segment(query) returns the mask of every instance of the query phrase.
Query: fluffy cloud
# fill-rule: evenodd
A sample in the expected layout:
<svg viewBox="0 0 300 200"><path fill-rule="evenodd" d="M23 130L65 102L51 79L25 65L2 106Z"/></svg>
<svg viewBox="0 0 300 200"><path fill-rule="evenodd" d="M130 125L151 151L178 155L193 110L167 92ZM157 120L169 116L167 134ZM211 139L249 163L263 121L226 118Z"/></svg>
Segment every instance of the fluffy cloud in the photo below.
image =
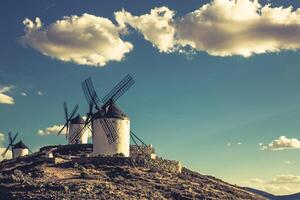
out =
<svg viewBox="0 0 300 200"><path fill-rule="evenodd" d="M40 91L39 91L36 93L40 96L42 96L44 94Z"/></svg>
<svg viewBox="0 0 300 200"><path fill-rule="evenodd" d="M265 150L277 150L294 149L299 149L300 147L300 141L298 139L294 138L292 138L290 139L285 136L281 136L277 139L276 139L266 146L264 146L260 149Z"/></svg>
<svg viewBox="0 0 300 200"><path fill-rule="evenodd" d="M25 26L25 35L20 39L26 44L36 49L45 55L64 61L72 61L78 64L82 64L94 66L104 66L110 61L120 61L124 59L126 53L129 53L133 49L133 45L129 42L123 40L120 36L128 33L128 27L131 27L143 35L144 39L150 42L161 52L167 53L176 52L182 53L191 52L206 52L211 55L216 56L232 56L236 55L248 57L254 54L258 54L274 52L280 52L286 50L296 50L300 49L300 9L295 9L291 7L275 7L270 4L263 5L257 0L212 0L211 2L203 5L197 9L180 17L175 16L175 12L166 7L152 8L149 13L136 16L127 11L123 10L115 12L114 15L117 25L113 24L110 19L87 14L80 16L66 16L61 20L55 22L46 27L42 24L41 20L37 17L34 22L26 18L23 22Z"/></svg>
<svg viewBox="0 0 300 200"><path fill-rule="evenodd" d="M2 133L0 133L0 144L2 144L2 143L5 139L5 135Z"/></svg>
<svg viewBox="0 0 300 200"><path fill-rule="evenodd" d="M206 51L208 54L218 56L226 56L239 55L247 57L253 54L258 54L270 52L278 52L284 50L295 50L300 48L300 9L295 10L291 7L286 8L278 7L273 7L269 4L263 6L256 0L214 0L210 3L204 5L193 12L189 13L178 20L176 30L178 43L183 46L187 45L199 51Z"/></svg>
<svg viewBox="0 0 300 200"><path fill-rule="evenodd" d="M125 10L115 13L116 21L122 25L127 24L142 33L145 39L149 41L162 52L183 51L186 46L195 51L204 51L211 55L218 56L227 56L240 55L246 57L257 54L272 52L279 52L283 50L296 50L300 48L300 9L295 10L291 7L284 8L282 7L273 7L269 4L265 5L261 5L258 0L214 0L209 3L202 6L200 8L181 17L174 18L174 12L167 7L163 7L152 9L149 14L134 16Z"/></svg>
<svg viewBox="0 0 300 200"><path fill-rule="evenodd" d="M104 66L110 61L121 61L126 53L130 52L133 48L132 44L121 39L120 35L123 29L113 24L109 19L88 14L84 14L81 16L66 16L61 20L55 22L46 27L44 27L41 21L38 17L33 21L26 19L22 22L25 26L25 35L20 38L22 42L36 49L45 55L64 61L71 61L80 64L95 66Z"/></svg>
<svg viewBox="0 0 300 200"><path fill-rule="evenodd" d="M14 87L15 86L5 86L1 87L0 85L0 104L13 104L15 103L14 99L10 96L5 93L7 93L11 91Z"/></svg>
<svg viewBox="0 0 300 200"><path fill-rule="evenodd" d="M64 126L62 125L54 125L49 127L48 127L44 129L40 129L37 131L37 135L42 136L50 135L54 134L52 135L57 135L57 134L61 129ZM87 129L88 137L92 137L90 129ZM60 133L63 135L67 134L66 133L66 128ZM86 118L86 116L81 117L85 120Z"/></svg>
<svg viewBox="0 0 300 200"><path fill-rule="evenodd" d="M47 135L54 134L56 135L61 129L64 126L62 125L53 125L53 126L45 128L46 129L39 129L37 133L38 135L43 136ZM66 129L65 129L60 133L62 134L66 134Z"/></svg>
<svg viewBox="0 0 300 200"><path fill-rule="evenodd" d="M21 92L22 97L23 96L27 96L27 93L23 92Z"/></svg>
<svg viewBox="0 0 300 200"><path fill-rule="evenodd" d="M173 25L173 19L175 12L166 7L162 7L158 8L155 8L150 11L150 14L146 14L139 16L134 16L130 13L124 10L115 13L115 17L117 22L123 27L125 27L127 23L129 25L141 33L147 41L150 41L154 46L158 48L160 52L171 52L174 47L175 43L174 39L175 29Z"/></svg>
<svg viewBox="0 0 300 200"><path fill-rule="evenodd" d="M258 178L251 179L250 181L244 182L244 185L262 190L273 194L282 195L294 193L299 192L300 188L300 176L288 174L284 174L286 175L278 175L274 178L268 181Z"/></svg>
<svg viewBox="0 0 300 200"><path fill-rule="evenodd" d="M275 184L300 184L300 176L292 175L279 175L277 176L273 179L270 181L270 183Z"/></svg>

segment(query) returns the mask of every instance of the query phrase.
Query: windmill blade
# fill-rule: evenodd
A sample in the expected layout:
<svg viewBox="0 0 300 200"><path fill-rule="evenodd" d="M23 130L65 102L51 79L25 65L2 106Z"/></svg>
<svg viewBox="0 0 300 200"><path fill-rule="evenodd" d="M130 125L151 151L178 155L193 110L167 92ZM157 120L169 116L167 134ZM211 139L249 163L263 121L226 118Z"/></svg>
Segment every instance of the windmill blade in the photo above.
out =
<svg viewBox="0 0 300 200"><path fill-rule="evenodd" d="M85 131L86 130L86 126L87 127L91 128L87 125L91 122L92 119L91 118L93 114L93 102L94 101L90 100L89 105L89 112L87 113L87 117L85 121L85 123L83 127L79 127L77 131L76 129L76 133L75 135L74 133L72 138L70 138L70 142L73 143L74 141L75 140L80 138Z"/></svg>
<svg viewBox="0 0 300 200"><path fill-rule="evenodd" d="M9 149L12 145L13 144L9 144L5 150L5 151L0 155L4 158Z"/></svg>
<svg viewBox="0 0 300 200"><path fill-rule="evenodd" d="M66 138L69 131L69 122L68 125L66 127Z"/></svg>
<svg viewBox="0 0 300 200"><path fill-rule="evenodd" d="M88 103L92 101L92 100L89 94L87 87L86 81L87 79L81 83L82 88L86 99Z"/></svg>
<svg viewBox="0 0 300 200"><path fill-rule="evenodd" d="M93 103L97 108L97 103L100 102L99 98L93 86L93 84L91 79L90 77L88 78L82 82L82 88L83 90L88 103L93 102Z"/></svg>
<svg viewBox="0 0 300 200"><path fill-rule="evenodd" d="M69 118L68 115L67 103L65 102L63 102L63 107L66 121L68 121Z"/></svg>
<svg viewBox="0 0 300 200"><path fill-rule="evenodd" d="M128 75L124 77L111 91L101 100L106 101L109 99L110 99L111 95L112 97L113 95L116 91L122 87L122 85L123 85L130 79L130 75Z"/></svg>
<svg viewBox="0 0 300 200"><path fill-rule="evenodd" d="M97 95L92 82L91 78L89 78L86 83L87 85L88 90L90 94L95 100L97 103L101 101L100 100L98 96Z"/></svg>
<svg viewBox="0 0 300 200"><path fill-rule="evenodd" d="M100 122L105 133L107 137L109 144L111 144L115 142L118 138L118 135L115 128L113 124L109 119L105 118L101 118Z"/></svg>
<svg viewBox="0 0 300 200"><path fill-rule="evenodd" d="M79 108L79 107L77 103L70 114L70 118L69 116L68 121L69 121L73 118L75 114L78 110Z"/></svg>
<svg viewBox="0 0 300 200"><path fill-rule="evenodd" d="M84 126L79 128L76 132L77 133L73 135L75 136L69 141L72 143L73 143L81 138L81 137L85 132L88 127L88 124L84 125Z"/></svg>
<svg viewBox="0 0 300 200"><path fill-rule="evenodd" d="M91 121L93 119L88 117L85 122L85 124L81 127L80 127L77 129L75 135L74 133L72 138L70 138L70 142L73 143L81 137L84 133L88 127L88 125Z"/></svg>
<svg viewBox="0 0 300 200"><path fill-rule="evenodd" d="M8 135L9 139L9 143L12 144L12 140L11 131L9 131Z"/></svg>
<svg viewBox="0 0 300 200"><path fill-rule="evenodd" d="M57 134L58 135L60 135L64 129L66 127L67 127L69 122L65 123L64 125Z"/></svg>
<svg viewBox="0 0 300 200"><path fill-rule="evenodd" d="M133 78L129 75L128 75L122 79L106 96L102 99L102 101L104 104L103 108L104 107L106 107L110 100L113 100L115 102L117 101L119 97L123 95L135 82Z"/></svg>
<svg viewBox="0 0 300 200"><path fill-rule="evenodd" d="M12 146L17 137L19 133L17 132L15 136L13 138L11 142L11 144Z"/></svg>

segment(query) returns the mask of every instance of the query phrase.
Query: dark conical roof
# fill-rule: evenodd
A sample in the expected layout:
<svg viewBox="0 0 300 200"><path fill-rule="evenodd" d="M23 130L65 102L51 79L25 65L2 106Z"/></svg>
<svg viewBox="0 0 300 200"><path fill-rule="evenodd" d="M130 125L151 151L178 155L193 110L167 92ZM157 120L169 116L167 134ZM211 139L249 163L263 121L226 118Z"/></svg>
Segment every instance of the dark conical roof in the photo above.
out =
<svg viewBox="0 0 300 200"><path fill-rule="evenodd" d="M71 119L70 123L73 124L84 124L85 123L83 119L81 118L83 117L80 117L79 113L75 118Z"/></svg>
<svg viewBox="0 0 300 200"><path fill-rule="evenodd" d="M97 117L95 118L103 118L101 117L109 118L126 119L129 117L118 107L115 102L111 100L106 108L106 112L102 111L104 110L98 111L98 113L96 113Z"/></svg>
<svg viewBox="0 0 300 200"><path fill-rule="evenodd" d="M28 148L22 141L21 139L19 142L14 145L13 146L14 149L19 148L24 149L28 149Z"/></svg>
<svg viewBox="0 0 300 200"><path fill-rule="evenodd" d="M106 114L105 115L106 118L119 118L121 119L128 118L126 114L119 108L115 102L111 100L109 103Z"/></svg>

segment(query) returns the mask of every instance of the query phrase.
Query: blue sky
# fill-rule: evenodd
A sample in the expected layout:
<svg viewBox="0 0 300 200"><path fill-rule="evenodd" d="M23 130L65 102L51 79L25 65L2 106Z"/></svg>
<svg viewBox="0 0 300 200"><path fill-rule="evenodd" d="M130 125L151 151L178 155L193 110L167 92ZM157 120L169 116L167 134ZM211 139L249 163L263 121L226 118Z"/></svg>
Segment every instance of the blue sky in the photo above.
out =
<svg viewBox="0 0 300 200"><path fill-rule="evenodd" d="M20 131L20 137L27 145L36 150L43 145L67 143L64 139L53 134L42 136L37 134L38 130L63 123L62 102L67 101L70 108L78 102L80 109L80 114L84 115L88 107L79 83L91 75L99 96L103 96L122 78L127 74L131 74L137 83L117 102L131 119L132 129L149 144L153 144L158 154L164 157L181 161L186 166L201 173L215 176L235 184L251 186L267 190L274 193L283 194L300 191L299 178L299 151L295 145L291 149L274 151L269 149L261 150L262 146L267 146L282 135L289 139L299 138L300 130L300 92L299 44L287 40L298 33L300 23L293 24L296 28L276 36L280 50L276 52L266 48L269 53L254 52L250 57L225 49L227 54L232 53L233 55L218 56L223 52L213 46L193 47L193 54L180 53L177 49L163 52L154 41L150 41L144 38L146 33L136 28L134 23L128 25L129 33L120 36L122 40L131 43L134 47L119 61L109 61L101 67L60 60L56 54L52 56L43 55L43 49L37 47L33 48L34 44L27 41L27 45L21 44L20 38L25 35L23 20L27 18L33 20L38 16L45 27L66 16L87 14L107 18L117 25L113 12L124 10L136 16L140 16L149 13L152 8L164 6L176 12L174 18L179 18L211 1L189 1L183 5L182 1L133 1L129 4L124 1L38 1L21 1L5 1L0 8L1 23L0 38L0 87L13 86L5 94L14 99L14 104L0 103L0 132L5 134L9 131ZM267 2L272 3L271 7L287 6L292 5L295 9L300 7L300 2L281 0L274 1L258 1L263 7ZM291 182L275 183L285 176L291 177ZM261 43L258 38L257 44L248 44L253 48ZM292 47L285 47L286 43L296 44ZM7 140L3 140L2 146L7 145ZM272 29L270 37L277 31ZM38 90L43 93L38 96ZM21 95L25 92L26 96Z"/></svg>

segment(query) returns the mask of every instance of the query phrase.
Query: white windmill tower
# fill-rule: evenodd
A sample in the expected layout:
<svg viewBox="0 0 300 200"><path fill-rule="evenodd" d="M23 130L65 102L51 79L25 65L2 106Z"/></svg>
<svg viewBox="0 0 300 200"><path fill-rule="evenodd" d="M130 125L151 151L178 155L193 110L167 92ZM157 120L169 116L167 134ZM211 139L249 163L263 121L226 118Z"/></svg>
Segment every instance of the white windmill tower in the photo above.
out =
<svg viewBox="0 0 300 200"><path fill-rule="evenodd" d="M66 102L64 102L63 105L64 112L66 121L64 125L58 133L59 136L63 131L65 128L66 130L66 139L67 139L69 144L86 144L88 140L88 134L87 130L83 132L83 133L77 140L71 141L71 137L72 139L76 133L83 127L85 122L79 114L75 117L74 117L78 109L79 108L77 104L75 106L70 114L69 115L68 110Z"/></svg>
<svg viewBox="0 0 300 200"><path fill-rule="evenodd" d="M77 140L73 143L71 142L71 138L84 126L85 122L82 117L78 114L77 116L70 121L68 138L69 144L86 144L88 141L88 131L86 130L82 136Z"/></svg>
<svg viewBox="0 0 300 200"><path fill-rule="evenodd" d="M12 148L12 152L13 158L15 158L25 156L29 154L29 149L22 141L21 139L18 143L14 144Z"/></svg>
<svg viewBox="0 0 300 200"><path fill-rule="evenodd" d="M94 89L92 82L90 78L86 79L82 84L83 90L87 100L90 105L90 109L83 129L79 131L75 138L73 138L73 141L80 137L81 137L82 131L84 131L89 123L91 123L93 140L93 154L96 155L100 154L105 155L112 155L120 153L127 157L129 156L130 138L130 121L128 117L116 106L115 101L135 83L131 76L128 75L118 84L102 99L103 105L99 107L100 100L97 95ZM95 114L93 110L94 106L96 110Z"/></svg>
<svg viewBox="0 0 300 200"><path fill-rule="evenodd" d="M123 153L127 157L129 156L130 138L130 120L124 112L115 104L113 100L111 100L108 105L106 109L106 113L103 115L96 115L95 119L93 120L93 124L92 128L93 132L93 152L95 155L100 154L113 155L117 153ZM108 125L111 125L113 130L112 129L112 134L107 134L107 131L105 129L104 121L110 121L105 123Z"/></svg>
<svg viewBox="0 0 300 200"><path fill-rule="evenodd" d="M15 158L25 156L29 154L30 149L20 140L18 143L14 144L15 141L19 133L17 132L15 136L13 138L10 131L8 134L9 140L9 144L6 149L2 154L3 159L10 148L11 148L12 153L12 157Z"/></svg>

